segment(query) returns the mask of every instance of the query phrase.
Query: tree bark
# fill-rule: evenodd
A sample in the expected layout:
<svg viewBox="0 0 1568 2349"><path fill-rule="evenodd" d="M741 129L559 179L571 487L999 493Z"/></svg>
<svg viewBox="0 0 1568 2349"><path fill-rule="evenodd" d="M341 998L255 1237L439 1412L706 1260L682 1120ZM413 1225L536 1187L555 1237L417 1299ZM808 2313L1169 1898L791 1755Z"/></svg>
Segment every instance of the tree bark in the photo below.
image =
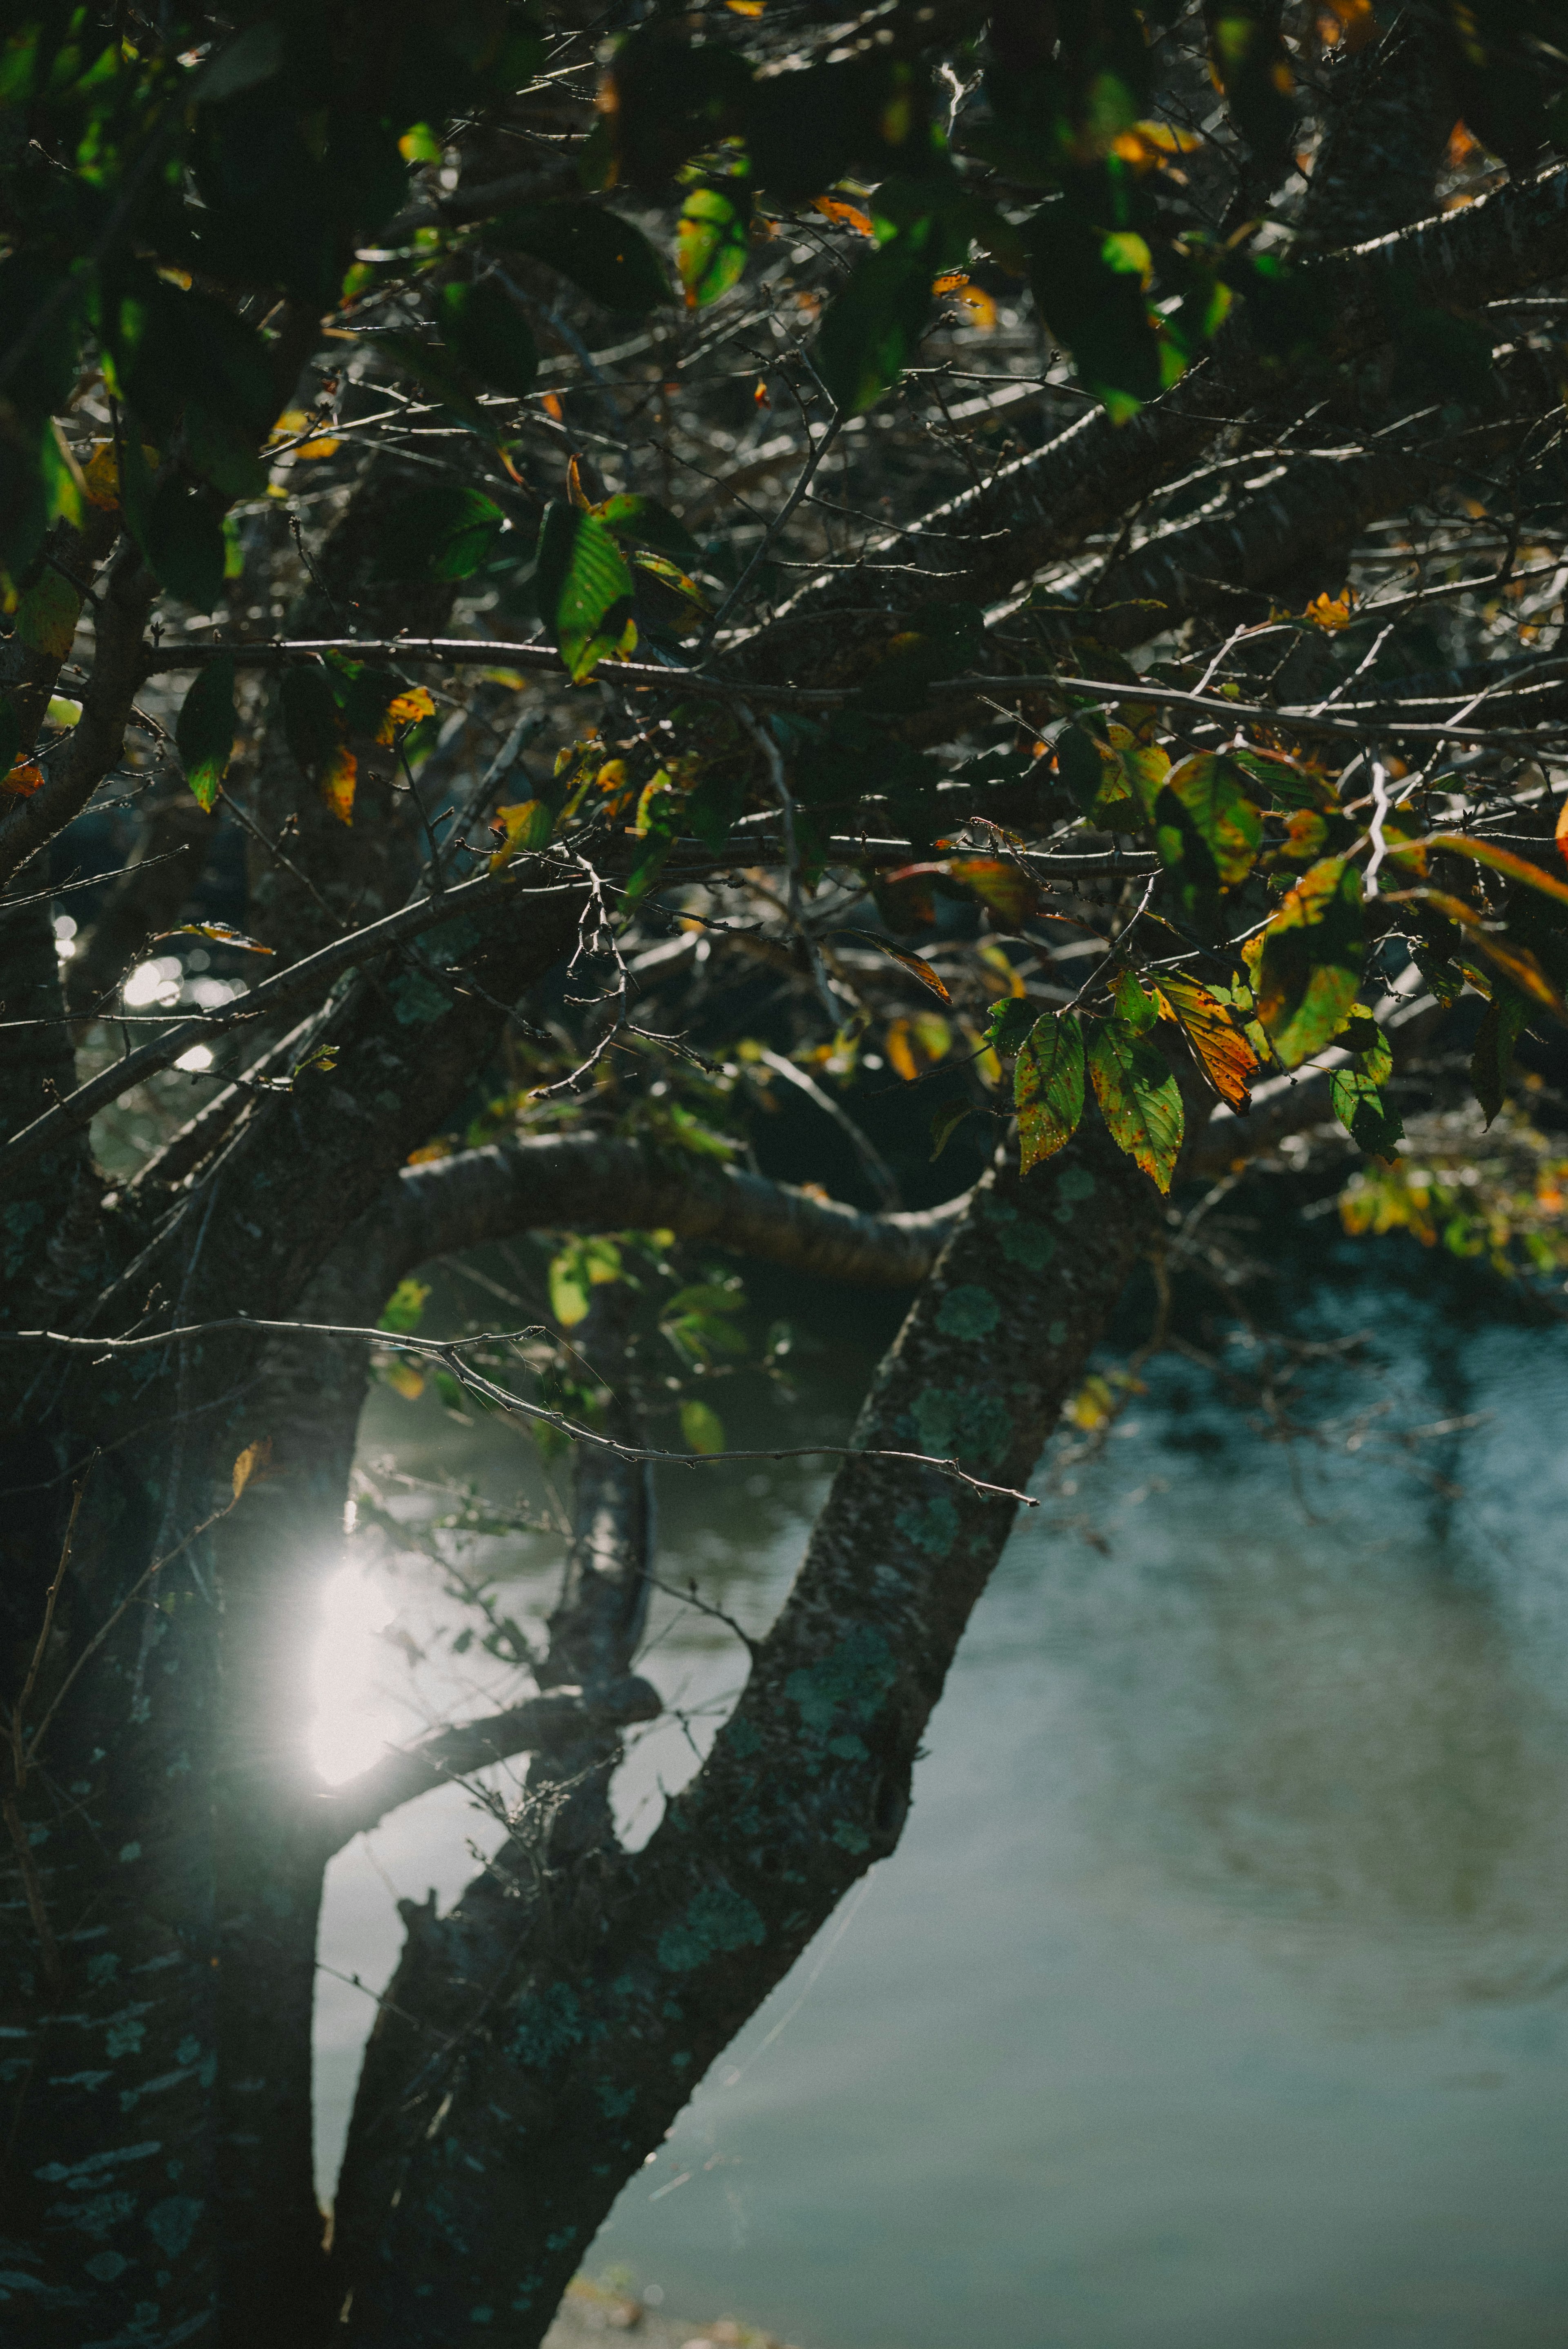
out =
<svg viewBox="0 0 1568 2349"><path fill-rule="evenodd" d="M748 1687L703 1767L640 1854L603 1844L567 1869L543 1861L527 1822L447 1918L406 1906L409 1938L368 2047L339 2195L331 2266L354 2349L432 2349L474 2336L531 2349L619 2188L657 2143L707 2065L788 1969L859 1874L894 1848L907 1812L913 1755L969 1613L1006 1541L1016 1507L904 1463L860 1458L839 1470L791 1597L755 1658ZM1157 1195L1099 1129L1086 1129L1066 1153L1025 1182L1006 1164L978 1186L878 1375L853 1441L949 1453L990 1480L1026 1479L1161 1214Z"/></svg>

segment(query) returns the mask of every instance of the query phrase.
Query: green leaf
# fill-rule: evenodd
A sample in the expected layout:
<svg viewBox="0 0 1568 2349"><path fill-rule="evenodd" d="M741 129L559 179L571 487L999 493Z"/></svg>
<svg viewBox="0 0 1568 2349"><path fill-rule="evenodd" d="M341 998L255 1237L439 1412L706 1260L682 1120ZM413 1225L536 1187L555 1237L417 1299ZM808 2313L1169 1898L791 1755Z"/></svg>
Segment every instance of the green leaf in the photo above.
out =
<svg viewBox="0 0 1568 2349"><path fill-rule="evenodd" d="M1106 766L1092 737L1078 725L1068 725L1057 739L1055 749L1058 773L1083 814L1088 817L1097 802L1105 779Z"/></svg>
<svg viewBox="0 0 1568 2349"><path fill-rule="evenodd" d="M1293 1069L1329 1041L1342 1028L1356 1001L1364 961L1364 921L1360 872L1343 858L1328 858L1313 866L1292 890L1264 932L1243 949L1252 973L1259 1018L1284 1067Z"/></svg>
<svg viewBox="0 0 1568 2349"><path fill-rule="evenodd" d="M1117 1018L1099 1024L1088 1046L1088 1066L1097 1100L1113 1140L1164 1193L1168 1193L1180 1154L1184 1131L1184 1115L1178 1081L1155 1046Z"/></svg>
<svg viewBox="0 0 1568 2349"><path fill-rule="evenodd" d="M48 564L22 598L16 613L15 631L23 645L52 660L63 660L70 653L83 599L67 578Z"/></svg>
<svg viewBox="0 0 1568 2349"><path fill-rule="evenodd" d="M609 309L640 315L674 299L659 258L639 230L613 212L584 203L562 203L507 212L490 224L486 242L496 251L519 250L552 267Z"/></svg>
<svg viewBox="0 0 1568 2349"><path fill-rule="evenodd" d="M538 369L538 353L533 336L515 300L492 278L477 285L452 282L442 290L438 308L443 342L459 365L494 390L520 398L531 390Z"/></svg>
<svg viewBox="0 0 1568 2349"><path fill-rule="evenodd" d="M1020 1142L1021 1171L1025 1174L1065 1147L1081 1121L1085 1097L1085 1048L1081 1023L1076 1015L1069 1012L1041 1017L1018 1050L1014 1084Z"/></svg>
<svg viewBox="0 0 1568 2349"><path fill-rule="evenodd" d="M1051 335L1071 353L1078 376L1117 416L1157 398L1164 384L1161 348L1140 277L1128 267L1129 250L1120 238L1075 213L1059 199L1047 204L1025 226L1031 286Z"/></svg>
<svg viewBox="0 0 1568 2349"><path fill-rule="evenodd" d="M1113 990L1116 1016L1127 1025L1135 1035L1144 1035L1155 1023L1159 1015L1158 1001L1148 994L1133 971L1124 968L1118 973Z"/></svg>
<svg viewBox="0 0 1568 2349"><path fill-rule="evenodd" d="M961 1096L956 1096L939 1105L932 1116L930 1129L933 1143L930 1163L935 1163L956 1130L973 1112L975 1105Z"/></svg>
<svg viewBox="0 0 1568 2349"><path fill-rule="evenodd" d="M387 333L363 336L364 347L379 352L401 373L410 376L456 417L479 432L488 429L487 420L464 374L452 365L451 354L444 345L430 344L411 334Z"/></svg>
<svg viewBox="0 0 1568 2349"><path fill-rule="evenodd" d="M1234 123L1271 186L1288 170L1297 110L1289 94L1292 85L1290 53L1280 37L1280 10L1267 0L1204 0L1212 73L1222 91Z"/></svg>
<svg viewBox="0 0 1568 2349"><path fill-rule="evenodd" d="M413 492L394 509L383 528L378 549L382 574L396 579L459 579L471 575L489 559L505 520L503 510L480 492L456 484L443 484Z"/></svg>
<svg viewBox="0 0 1568 2349"><path fill-rule="evenodd" d="M693 1453L707 1456L724 1452L726 1442L724 1426L718 1416L709 1406L698 1400L689 1399L680 1404L680 1421L684 1441Z"/></svg>
<svg viewBox="0 0 1568 2349"><path fill-rule="evenodd" d="M1025 997L1007 997L988 1006L988 1017L984 1040L997 1053L1007 1056L1017 1054L1040 1019L1037 1007Z"/></svg>
<svg viewBox="0 0 1568 2349"><path fill-rule="evenodd" d="M1234 886L1248 875L1262 846L1262 816L1246 794L1234 761L1218 754L1198 753L1183 761L1166 775L1162 791L1171 792L1185 810L1212 856L1219 882L1225 887Z"/></svg>
<svg viewBox="0 0 1568 2349"><path fill-rule="evenodd" d="M583 682L609 654L629 652L636 643L635 626L631 616L634 580L611 531L593 515L555 501L547 506L541 533L536 576L540 611L574 681Z"/></svg>
<svg viewBox="0 0 1568 2349"><path fill-rule="evenodd" d="M749 248L750 195L744 183L735 180L724 185L696 186L687 194L676 229L676 264L690 309L707 306L730 289L744 274Z"/></svg>
<svg viewBox="0 0 1568 2349"><path fill-rule="evenodd" d="M323 666L315 661L285 668L280 694L285 739L297 765L311 778L334 759L342 740L342 721L330 678Z"/></svg>
<svg viewBox="0 0 1568 2349"><path fill-rule="evenodd" d="M418 1330L425 1303L431 1292L429 1284L422 1284L410 1278L398 1282L377 1324L382 1330L405 1335L412 1334Z"/></svg>
<svg viewBox="0 0 1568 2349"><path fill-rule="evenodd" d="M1399 1117L1387 1109L1377 1083L1363 1071L1353 1067L1334 1071L1331 1080L1331 1102L1335 1112L1357 1145L1372 1156L1393 1158L1404 1131Z"/></svg>
<svg viewBox="0 0 1568 2349"><path fill-rule="evenodd" d="M1529 1007L1524 994L1501 978L1494 983L1492 996L1478 1029L1469 1069L1472 1084L1489 1128L1503 1106L1514 1050ZM1337 1113L1348 1123L1336 1096L1335 1105Z"/></svg>
<svg viewBox="0 0 1568 2349"><path fill-rule="evenodd" d="M830 395L843 413L853 415L868 410L898 380L915 353L931 312L933 274L931 222L919 222L858 262L849 284L827 310L819 332L815 363Z"/></svg>
<svg viewBox="0 0 1568 2349"><path fill-rule="evenodd" d="M191 792L203 811L211 812L230 763L237 726L234 661L226 655L199 670L181 707L175 730L176 744Z"/></svg>
<svg viewBox="0 0 1568 2349"><path fill-rule="evenodd" d="M587 1318L591 1301L588 1278L578 1250L569 1249L552 1259L548 1272L548 1287L552 1314L564 1330L575 1327Z"/></svg>
<svg viewBox="0 0 1568 2349"><path fill-rule="evenodd" d="M700 564L704 551L671 511L655 499L636 493L618 493L588 510L624 543L650 548L689 568Z"/></svg>
<svg viewBox="0 0 1568 2349"><path fill-rule="evenodd" d="M225 573L226 549L221 513L209 492L180 479L171 464L160 467L147 506L141 537L142 553L164 589L196 610L208 611L222 605Z"/></svg>

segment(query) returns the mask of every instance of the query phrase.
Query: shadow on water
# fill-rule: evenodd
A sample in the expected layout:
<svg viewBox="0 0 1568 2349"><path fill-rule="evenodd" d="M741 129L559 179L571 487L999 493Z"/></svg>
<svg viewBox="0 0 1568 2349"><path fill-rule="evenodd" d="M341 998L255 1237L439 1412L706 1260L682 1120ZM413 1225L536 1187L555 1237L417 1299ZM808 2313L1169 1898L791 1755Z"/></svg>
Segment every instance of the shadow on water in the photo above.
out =
<svg viewBox="0 0 1568 2349"><path fill-rule="evenodd" d="M974 2333L1049 2349L1559 2349L1568 2298L1568 1330L1502 1321L1408 1252L1319 1247L1297 1334L1365 1342L1301 1371L1290 1408L1308 1433L1287 1451L1254 1423L1244 1345L1229 1351L1230 1386L1166 1356L1096 1456L1057 1461L975 1617L933 1724L908 1833L705 2082L660 2156L624 2193L588 2264L624 2263L679 2308L722 2305L827 2349L941 2349ZM324 1680L323 1763L347 1770L427 1711L484 1697L485 1675L439 1646L430 1573L382 1557L339 1571ZM760 1627L786 1590L826 1475L810 1463L663 1475L664 1575ZM397 1943L391 1893L454 1892L494 1828L453 1788L412 1807L334 1868L323 1956L342 1972L385 1973ZM644 1735L616 1789L626 1832L640 1840L705 1746L742 1671L724 1627L661 1600L645 1667L683 1714ZM815 1311L818 1340L787 1433L767 1397L729 1411L735 1440L801 1442L842 1432L887 1330L885 1306ZM496 1427L466 1431L382 1395L369 1412L365 1451L541 1495L525 1447ZM329 2176L368 2002L329 1974L322 1998L322 2157ZM493 1546L520 1620L548 1605L555 1551L544 1537Z"/></svg>

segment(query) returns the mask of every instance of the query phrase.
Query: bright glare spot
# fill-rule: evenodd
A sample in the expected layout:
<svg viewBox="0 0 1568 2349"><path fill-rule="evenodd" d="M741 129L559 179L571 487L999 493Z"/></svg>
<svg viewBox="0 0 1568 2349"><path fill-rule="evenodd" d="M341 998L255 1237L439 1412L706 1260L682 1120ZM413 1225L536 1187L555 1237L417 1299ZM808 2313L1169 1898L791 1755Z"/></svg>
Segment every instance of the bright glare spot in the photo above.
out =
<svg viewBox="0 0 1568 2349"><path fill-rule="evenodd" d="M192 1000L202 1009L215 1009L224 1006L245 991L242 985L231 983L220 978L199 977L190 982L188 991Z"/></svg>
<svg viewBox="0 0 1568 2349"><path fill-rule="evenodd" d="M57 955L61 961L70 958L77 950L76 942L77 925L74 918L67 914L54 916L53 926Z"/></svg>
<svg viewBox="0 0 1568 2349"><path fill-rule="evenodd" d="M384 1587L358 1563L347 1563L329 1577L323 1594L321 1631L316 1641L312 1669L315 1718L310 1739L310 1760L327 1783L340 1784L379 1760L387 1745L405 1741L416 1726L406 1702L399 1702L396 1691L400 1660L383 1636L397 1612Z"/></svg>
<svg viewBox="0 0 1568 2349"><path fill-rule="evenodd" d="M176 1060L173 1065L179 1069L191 1071L202 1071L211 1068L213 1056L211 1048L201 1043L191 1047Z"/></svg>
<svg viewBox="0 0 1568 2349"><path fill-rule="evenodd" d="M125 981L121 999L128 1009L138 1009L153 1003L167 1004L178 999L182 968L174 957L160 957L138 966Z"/></svg>

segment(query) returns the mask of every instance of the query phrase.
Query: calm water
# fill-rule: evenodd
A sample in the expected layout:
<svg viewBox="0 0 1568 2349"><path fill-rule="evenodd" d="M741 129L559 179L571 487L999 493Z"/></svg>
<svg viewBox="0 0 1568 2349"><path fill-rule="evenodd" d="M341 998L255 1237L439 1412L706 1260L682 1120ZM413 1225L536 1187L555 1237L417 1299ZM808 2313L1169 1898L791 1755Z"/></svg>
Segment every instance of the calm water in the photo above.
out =
<svg viewBox="0 0 1568 2349"><path fill-rule="evenodd" d="M1185 1366L1162 1363L1104 1454L1020 1528L971 1629L932 1725L907 1834L708 2077L658 2158L624 2191L587 2265L624 2268L694 2318L727 2309L817 2349L1563 2349L1568 2311L1568 1331L1447 1330L1439 1307L1387 1288L1323 1299L1323 1330L1374 1327L1384 1375L1336 1370L1315 1382L1312 1414L1341 1414L1330 1444L1286 1457ZM382 1626L424 1647L443 1612L426 1574L386 1564L337 1569L322 1647L321 1764L343 1775L443 1703L480 1703L501 1684L459 1664L411 1666ZM786 1589L821 1478L787 1467L665 1479L664 1568L760 1626ZM378 1983L398 1945L393 1894L456 1893L494 1829L457 1789L414 1806L334 1865L322 1948L326 1965ZM383 1396L373 1406L365 1449L421 1471L446 1458L509 1497L529 1475L522 1445ZM686 1709L699 1746L739 1677L733 1643L716 1626L665 1607L644 1669ZM330 2187L370 2002L327 1972L320 2010L322 2178ZM618 1789L627 1833L641 1838L694 1758L673 1724L649 1733ZM840 1424L867 1351L850 1343L820 1361L800 1425ZM552 1549L501 1544L521 1615L548 1604ZM1405 1450L1402 1431L1480 1417Z"/></svg>

